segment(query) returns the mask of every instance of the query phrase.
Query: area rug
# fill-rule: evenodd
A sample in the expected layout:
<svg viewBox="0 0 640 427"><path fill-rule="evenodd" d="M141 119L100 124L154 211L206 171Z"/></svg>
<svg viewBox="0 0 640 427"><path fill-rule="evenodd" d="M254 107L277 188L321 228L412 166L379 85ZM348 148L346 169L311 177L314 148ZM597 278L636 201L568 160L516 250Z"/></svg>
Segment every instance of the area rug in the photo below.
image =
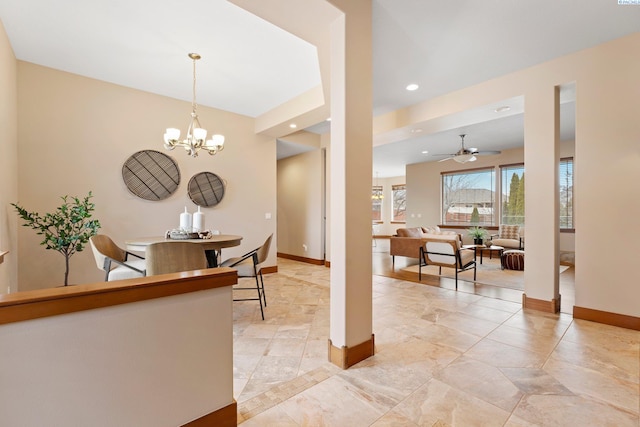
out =
<svg viewBox="0 0 640 427"><path fill-rule="evenodd" d="M476 283L520 290L524 290L524 271L508 270L501 270L500 259L489 260L485 259L483 264L477 264ZM435 266L422 266L422 274L438 276L439 267ZM470 270L458 273L458 279L470 282L473 282L473 270ZM441 277L455 278L455 270L443 267ZM413 265L402 269L402 271L418 274L419 265ZM562 265L558 268L561 274L571 267Z"/></svg>

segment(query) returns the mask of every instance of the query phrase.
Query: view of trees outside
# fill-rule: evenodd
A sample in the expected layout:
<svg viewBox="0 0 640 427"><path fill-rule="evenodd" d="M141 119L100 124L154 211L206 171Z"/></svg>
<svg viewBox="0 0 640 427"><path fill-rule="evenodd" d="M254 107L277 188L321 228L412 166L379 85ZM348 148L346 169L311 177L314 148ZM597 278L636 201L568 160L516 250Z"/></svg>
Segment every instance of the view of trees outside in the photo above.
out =
<svg viewBox="0 0 640 427"><path fill-rule="evenodd" d="M516 165L501 167L501 172L502 178L501 182L502 188L502 198L501 203L502 207L501 224L513 224L524 225L525 218L524 214L525 204L525 190L524 165Z"/></svg>
<svg viewBox="0 0 640 427"><path fill-rule="evenodd" d="M393 200L392 213L392 221L403 222L406 220L405 214L406 210L406 184L400 185L392 185L392 196Z"/></svg>
<svg viewBox="0 0 640 427"><path fill-rule="evenodd" d="M372 220L376 221L382 219L381 212L382 212L383 190L383 186L372 186Z"/></svg>
<svg viewBox="0 0 640 427"><path fill-rule="evenodd" d="M566 158L560 160L560 166L559 177L560 187L559 191L560 195L560 228L570 229L574 228L573 219L573 203L572 199L573 189L573 158Z"/></svg>
<svg viewBox="0 0 640 427"><path fill-rule="evenodd" d="M495 187L494 180L494 168L464 172L442 173L442 211L443 225L469 225L488 226L495 225L494 210ZM500 223L525 225L525 177L524 164L501 166L501 205ZM573 158L562 158L560 162L559 176L560 216L559 222L561 229L574 229L573 216Z"/></svg>
<svg viewBox="0 0 640 427"><path fill-rule="evenodd" d="M488 226L495 225L494 210L495 186L495 172L492 168L463 172L446 173L442 175L442 212L443 224L450 225L483 225Z"/></svg>

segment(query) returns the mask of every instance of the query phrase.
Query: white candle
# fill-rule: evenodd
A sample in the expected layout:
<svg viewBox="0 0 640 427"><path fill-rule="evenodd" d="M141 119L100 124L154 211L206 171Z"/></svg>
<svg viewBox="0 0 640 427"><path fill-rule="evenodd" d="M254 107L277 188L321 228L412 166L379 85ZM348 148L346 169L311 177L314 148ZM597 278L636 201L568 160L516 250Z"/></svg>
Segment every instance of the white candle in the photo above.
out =
<svg viewBox="0 0 640 427"><path fill-rule="evenodd" d="M180 214L180 229L185 231L187 232L191 232L192 230L192 214L187 211L187 207L186 206L184 212Z"/></svg>
<svg viewBox="0 0 640 427"><path fill-rule="evenodd" d="M198 211L193 214L193 231L196 232L200 232L204 231L205 227L205 221L204 214L200 211L200 207L199 205L198 210Z"/></svg>

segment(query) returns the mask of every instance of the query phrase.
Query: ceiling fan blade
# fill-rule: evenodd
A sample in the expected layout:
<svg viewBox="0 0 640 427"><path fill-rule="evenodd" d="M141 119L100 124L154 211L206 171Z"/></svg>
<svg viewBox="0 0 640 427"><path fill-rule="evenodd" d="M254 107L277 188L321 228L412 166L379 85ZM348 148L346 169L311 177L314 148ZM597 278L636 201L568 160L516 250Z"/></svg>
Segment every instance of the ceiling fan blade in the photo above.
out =
<svg viewBox="0 0 640 427"><path fill-rule="evenodd" d="M450 156L445 158L444 158L440 160L438 160L438 162L442 162L448 160L453 159L454 156Z"/></svg>
<svg viewBox="0 0 640 427"><path fill-rule="evenodd" d="M501 154L501 151L477 151L472 154L479 155L494 155Z"/></svg>

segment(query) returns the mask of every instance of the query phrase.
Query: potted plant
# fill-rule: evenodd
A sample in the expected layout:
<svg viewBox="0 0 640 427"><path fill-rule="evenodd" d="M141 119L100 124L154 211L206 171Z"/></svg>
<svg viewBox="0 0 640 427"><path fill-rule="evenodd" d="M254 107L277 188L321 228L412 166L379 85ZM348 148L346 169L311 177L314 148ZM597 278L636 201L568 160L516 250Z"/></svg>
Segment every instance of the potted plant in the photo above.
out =
<svg viewBox="0 0 640 427"><path fill-rule="evenodd" d="M85 198L72 197L66 196L61 197L63 201L62 205L56 208L55 213L47 213L42 216L36 212L29 212L17 204L12 203L21 218L25 221L24 226L33 228L38 235L43 235L44 239L40 244L46 246L46 249L56 250L65 257L65 266L64 285L68 286L69 262L70 258L74 253L82 251L88 242L90 237L96 235L100 225L98 220L91 219L95 206L90 200L92 196L91 191Z"/></svg>
<svg viewBox="0 0 640 427"><path fill-rule="evenodd" d="M474 239L474 244L481 245L483 244L483 240L488 236L487 230L486 230L481 227L476 226L471 228L468 231L468 235Z"/></svg>

